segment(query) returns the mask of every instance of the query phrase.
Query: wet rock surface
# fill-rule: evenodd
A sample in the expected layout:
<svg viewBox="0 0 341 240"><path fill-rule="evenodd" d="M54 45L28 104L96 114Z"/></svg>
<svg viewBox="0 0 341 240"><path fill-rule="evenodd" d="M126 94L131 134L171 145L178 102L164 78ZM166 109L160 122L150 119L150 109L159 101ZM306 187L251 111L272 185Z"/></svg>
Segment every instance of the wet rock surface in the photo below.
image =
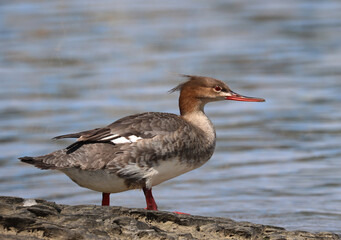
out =
<svg viewBox="0 0 341 240"><path fill-rule="evenodd" d="M43 200L35 199L25 199L13 197L0 197L0 239L68 239L72 240L81 239L177 239L185 240L190 239L248 239L281 240L289 239L302 240L312 239L325 240L340 239L340 237L332 233L311 233L300 231L287 231L283 228L272 226L268 226L244 222L238 222L225 218L205 217L199 216L183 215L167 212L148 211L143 209L134 209L119 207L106 207L91 205L81 205L75 206L61 205Z"/></svg>

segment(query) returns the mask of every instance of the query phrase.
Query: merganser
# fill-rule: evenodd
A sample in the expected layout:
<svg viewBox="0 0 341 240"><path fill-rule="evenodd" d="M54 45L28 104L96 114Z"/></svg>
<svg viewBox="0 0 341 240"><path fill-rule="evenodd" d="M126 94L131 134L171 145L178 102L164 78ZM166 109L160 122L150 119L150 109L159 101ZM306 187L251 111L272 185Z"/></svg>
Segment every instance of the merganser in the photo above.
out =
<svg viewBox="0 0 341 240"><path fill-rule="evenodd" d="M133 189L143 189L147 205L146 210L159 210L152 194L152 187L165 181L171 179L201 166L209 160L215 150L216 136L214 126L204 112L205 104L216 101L227 100L254 102L265 102L263 98L253 98L240 95L234 92L223 82L213 78L200 76L184 75L188 79L174 88L169 92L180 91L179 104L180 116L171 113L149 112L124 117L105 127L86 131L58 136L53 139L72 138L77 138L76 142L64 149L56 151L46 155L35 157L27 157L18 158L23 162L31 164L41 169L55 169L64 173L79 186L94 190L102 193L102 206L109 206L110 198L110 193L116 193Z"/></svg>

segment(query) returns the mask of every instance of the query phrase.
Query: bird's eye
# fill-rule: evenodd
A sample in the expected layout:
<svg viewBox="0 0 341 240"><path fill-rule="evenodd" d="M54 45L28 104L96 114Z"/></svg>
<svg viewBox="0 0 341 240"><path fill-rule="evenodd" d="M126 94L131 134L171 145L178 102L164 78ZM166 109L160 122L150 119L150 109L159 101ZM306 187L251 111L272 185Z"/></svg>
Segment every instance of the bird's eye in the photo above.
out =
<svg viewBox="0 0 341 240"><path fill-rule="evenodd" d="M219 92L223 89L219 86L215 86L217 87L214 87L214 90L217 92Z"/></svg>

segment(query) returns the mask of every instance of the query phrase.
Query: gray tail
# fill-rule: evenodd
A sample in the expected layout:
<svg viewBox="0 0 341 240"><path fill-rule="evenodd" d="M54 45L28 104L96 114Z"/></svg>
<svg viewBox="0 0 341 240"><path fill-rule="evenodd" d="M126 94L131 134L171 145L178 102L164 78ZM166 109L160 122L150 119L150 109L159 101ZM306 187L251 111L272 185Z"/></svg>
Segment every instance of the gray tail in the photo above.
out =
<svg viewBox="0 0 341 240"><path fill-rule="evenodd" d="M36 160L32 157L24 156L26 157L20 157L19 159L23 162L34 165L35 161Z"/></svg>
<svg viewBox="0 0 341 240"><path fill-rule="evenodd" d="M19 159L23 162L33 165L36 167L40 168L41 169L56 169L56 167L45 163L41 160L44 160L40 157L30 157L26 156L24 157L20 157Z"/></svg>

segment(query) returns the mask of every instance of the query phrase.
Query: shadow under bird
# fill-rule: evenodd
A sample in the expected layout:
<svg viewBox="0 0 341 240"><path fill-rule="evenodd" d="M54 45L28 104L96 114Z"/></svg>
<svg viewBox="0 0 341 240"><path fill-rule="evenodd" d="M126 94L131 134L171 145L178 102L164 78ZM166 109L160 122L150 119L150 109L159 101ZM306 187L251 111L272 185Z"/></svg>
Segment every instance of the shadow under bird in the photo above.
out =
<svg viewBox="0 0 341 240"><path fill-rule="evenodd" d="M75 142L65 149L59 150L43 156L18 158L23 162L31 164L41 169L55 169L64 173L80 186L102 193L102 205L108 206L110 201L110 193L116 193L133 189L143 189L148 210L159 210L152 194L152 187L165 181L171 179L201 166L209 160L215 150L216 136L214 126L204 112L205 104L216 101L229 100L251 102L264 102L264 99L243 96L234 92L222 81L208 77L184 75L188 79L174 88L169 92L180 91L179 103L180 115L158 112L148 112L124 117L105 127L81 132L58 136L54 139L71 138L78 138Z"/></svg>

